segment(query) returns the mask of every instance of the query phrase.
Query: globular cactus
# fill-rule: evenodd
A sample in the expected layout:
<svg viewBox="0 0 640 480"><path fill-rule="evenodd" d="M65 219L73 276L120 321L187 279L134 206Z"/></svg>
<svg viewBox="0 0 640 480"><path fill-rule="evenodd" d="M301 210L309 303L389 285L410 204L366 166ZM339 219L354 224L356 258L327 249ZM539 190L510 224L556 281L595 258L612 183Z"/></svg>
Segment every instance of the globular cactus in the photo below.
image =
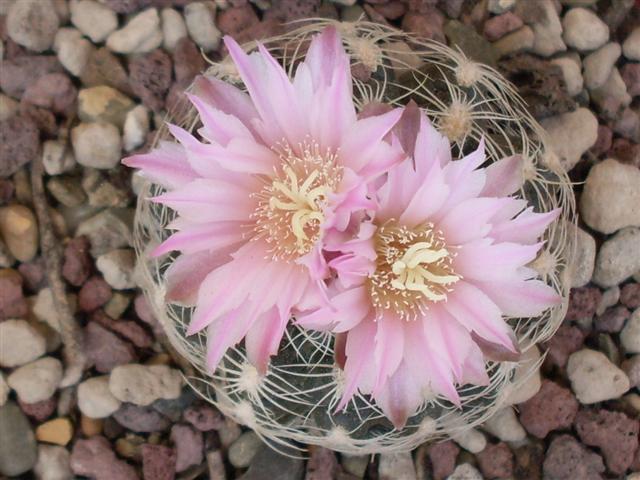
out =
<svg viewBox="0 0 640 480"><path fill-rule="evenodd" d="M275 446L299 443L320 445L339 451L358 454L409 450L428 440L457 435L487 419L494 411L510 403L510 395L539 367L539 361L520 363L516 361L488 362L489 386L459 386L460 408L438 395L426 402L401 430L397 430L367 395L357 394L344 411L336 412L343 385L343 372L334 364L334 334L303 329L290 323L277 355L272 358L267 374L262 377L248 360L242 343L227 352L214 374L206 366L207 335L203 332L189 337L186 333L192 309L165 302L166 281L163 274L178 254L174 253L153 259L148 253L170 234L165 228L175 214L169 208L146 200L162 191L160 186L147 183L139 195L135 229L135 243L139 259L139 276L142 286L172 345L198 372L187 379L198 392L228 416L245 425ZM562 213L545 232L545 244L533 265L543 280L562 296L563 303L536 318L508 318L523 353L548 339L555 332L566 310L573 242L574 200L568 178L546 142L545 135L515 91L494 69L467 59L464 54L439 43L421 40L386 26L367 22L341 23L315 19L286 34L262 42L291 75L296 65L303 59L311 38L329 24L335 25L350 56L354 81L354 102L360 111L383 104L402 106L413 100L427 115L439 131L450 139L454 159L473 151L484 137L488 162L514 155L522 155L524 184L518 194L541 213L560 208ZM232 62L226 58L205 73L244 88ZM199 126L195 109L185 106L184 111L174 112L172 121L191 131ZM247 52L256 45L245 45Z"/></svg>

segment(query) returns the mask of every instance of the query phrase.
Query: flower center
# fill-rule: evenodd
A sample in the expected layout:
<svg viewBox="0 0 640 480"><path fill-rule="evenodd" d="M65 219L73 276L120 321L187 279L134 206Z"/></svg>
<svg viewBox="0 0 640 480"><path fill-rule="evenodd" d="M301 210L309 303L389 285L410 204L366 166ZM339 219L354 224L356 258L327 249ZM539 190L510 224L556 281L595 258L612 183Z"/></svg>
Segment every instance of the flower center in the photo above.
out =
<svg viewBox="0 0 640 480"><path fill-rule="evenodd" d="M377 257L376 270L367 283L374 307L384 310L393 310L403 318L410 319L425 313L430 304L446 300L451 285L458 281L461 277L452 270L452 254L447 250L442 234L430 224L412 229L389 222L378 229L375 239Z"/></svg>
<svg viewBox="0 0 640 480"><path fill-rule="evenodd" d="M271 252L274 259L293 260L308 253L321 235L321 226L325 218L323 211L331 193L335 190L342 177L342 169L336 164L337 156L330 152L322 153L316 143L303 143L298 150L302 153L294 153L290 147L279 148L279 155L282 162L273 177L269 178L265 187L257 195L260 200L254 216L256 220L256 230L259 237L263 237L272 247Z"/></svg>

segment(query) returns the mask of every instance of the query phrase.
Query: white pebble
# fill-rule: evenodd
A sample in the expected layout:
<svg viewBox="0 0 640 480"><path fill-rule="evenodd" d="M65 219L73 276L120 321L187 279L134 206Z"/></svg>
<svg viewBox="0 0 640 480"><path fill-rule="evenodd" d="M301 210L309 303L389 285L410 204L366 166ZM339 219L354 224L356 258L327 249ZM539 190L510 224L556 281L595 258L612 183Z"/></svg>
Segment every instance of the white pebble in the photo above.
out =
<svg viewBox="0 0 640 480"><path fill-rule="evenodd" d="M127 113L124 124L123 133L123 142L125 151L130 152L143 145L145 142L150 129L149 110L143 105L138 105Z"/></svg>
<svg viewBox="0 0 640 480"><path fill-rule="evenodd" d="M56 391L62 379L62 364L58 359L51 357L45 357L20 367L12 372L9 376L7 380L8 385L16 392L21 401L28 403L35 403L49 399Z"/></svg>
<svg viewBox="0 0 640 480"><path fill-rule="evenodd" d="M588 109L584 108L580 108L572 112L565 113L545 119L541 122L542 125L548 133L551 146L566 171L570 171L579 161L583 153L596 143L598 131L598 122L596 116Z"/></svg>
<svg viewBox="0 0 640 480"><path fill-rule="evenodd" d="M78 407L85 416L92 418L106 418L112 414L120 408L121 403L118 399L114 397L109 389L109 375L93 377L79 384L77 392Z"/></svg>
<svg viewBox="0 0 640 480"><path fill-rule="evenodd" d="M108 38L106 44L109 49L115 52L124 54L137 53L145 53L153 50L159 47L162 43L163 38L160 26L160 19L158 12L155 8L150 8L137 14L122 28L112 33Z"/></svg>
<svg viewBox="0 0 640 480"><path fill-rule="evenodd" d="M514 375L503 394L505 399L504 405L516 405L525 402L534 396L541 389L541 377L539 369L540 352L537 346L534 345L524 351L520 360L520 364L516 367Z"/></svg>
<svg viewBox="0 0 640 480"><path fill-rule="evenodd" d="M640 228L629 227L621 230L614 236L604 242L600 248L597 256L593 278L593 282L604 288L611 287L619 284L640 270Z"/></svg>
<svg viewBox="0 0 640 480"><path fill-rule="evenodd" d="M43 147L43 154L42 158L45 171L49 176L58 175L69 171L73 169L76 163L71 146L59 140L49 140L44 142Z"/></svg>
<svg viewBox="0 0 640 480"><path fill-rule="evenodd" d="M117 127L108 123L81 123L72 129L72 143L77 162L85 166L101 169L108 169L113 168L119 164L121 157L121 138Z"/></svg>
<svg viewBox="0 0 640 480"><path fill-rule="evenodd" d="M571 230L576 232L576 251L574 259L572 263L571 287L575 288L584 286L591 281L595 264L596 250L596 243L594 238L586 231L571 224Z"/></svg>
<svg viewBox="0 0 640 480"><path fill-rule="evenodd" d="M626 374L616 366L601 352L589 349L582 349L572 354L569 358L567 365L567 374L571 383L572 390L581 404L591 404L617 398L629 390L631 384Z"/></svg>
<svg viewBox="0 0 640 480"><path fill-rule="evenodd" d="M173 52L178 41L188 35L186 24L181 14L173 8L164 8L161 12L163 39L163 45L166 51Z"/></svg>
<svg viewBox="0 0 640 480"><path fill-rule="evenodd" d="M175 399L180 396L182 385L182 377L179 371L164 365L154 365L148 366L137 364L129 364L116 367L111 373L109 381L109 388L114 397L123 402L128 402L142 406L148 405L159 399Z"/></svg>
<svg viewBox="0 0 640 480"><path fill-rule="evenodd" d="M215 25L213 13L205 3L201 2L195 2L187 5L184 10L185 20L189 34L193 41L205 50L208 51L217 49L219 45L221 37L221 33Z"/></svg>
<svg viewBox="0 0 640 480"><path fill-rule="evenodd" d="M43 444L41 442L38 446L38 460L33 470L36 478L39 480L70 480L75 478L70 466L70 452L64 446Z"/></svg>
<svg viewBox="0 0 640 480"><path fill-rule="evenodd" d="M640 353L640 308L637 308L626 322L626 323L620 334L621 344L627 353Z"/></svg>
<svg viewBox="0 0 640 480"><path fill-rule="evenodd" d="M0 407L1 407L7 402L10 391L10 388L6 382L4 375L1 371L0 374Z"/></svg>
<svg viewBox="0 0 640 480"><path fill-rule="evenodd" d="M622 47L622 50L625 57L630 60L640 61L640 27L636 27L631 33L625 40Z"/></svg>
<svg viewBox="0 0 640 480"><path fill-rule="evenodd" d="M71 21L82 33L88 37L95 43L103 42L118 26L118 21L116 13L106 6L93 0L73 0L70 5L71 15Z"/></svg>
<svg viewBox="0 0 640 480"><path fill-rule="evenodd" d="M609 28L593 11L583 8L578 7L569 10L564 16L562 24L564 30L563 39L567 45L581 51L589 51L594 50L606 43L609 38Z"/></svg>
<svg viewBox="0 0 640 480"><path fill-rule="evenodd" d="M102 274L106 282L113 288L117 290L130 289L135 288L136 285L134 281L135 255L133 249L116 249L99 256L96 261L96 267Z"/></svg>
<svg viewBox="0 0 640 480"><path fill-rule="evenodd" d="M53 12L54 6L51 0L16 0L10 6L5 22L8 36L16 43L36 52L41 52L49 49L53 43L54 37L59 26L59 19Z"/></svg>
<svg viewBox="0 0 640 480"><path fill-rule="evenodd" d="M452 434L451 437L459 446L468 451L475 454L480 453L486 447L487 441L485 435L477 429L473 428L460 433Z"/></svg>
<svg viewBox="0 0 640 480"><path fill-rule="evenodd" d="M57 33L54 42L54 50L57 54L58 59L65 69L76 77L80 76L83 71L94 48L92 44L87 39L83 37L81 32L74 28L61 28Z"/></svg>
<svg viewBox="0 0 640 480"><path fill-rule="evenodd" d="M468 463L464 463L457 466L452 474L448 476L446 480L484 480L482 475L475 467Z"/></svg>
<svg viewBox="0 0 640 480"><path fill-rule="evenodd" d="M494 414L490 419L486 421L483 427L485 431L490 433L505 442L518 442L524 440L527 436L526 432L518 420L512 407L505 407Z"/></svg>
<svg viewBox="0 0 640 480"><path fill-rule="evenodd" d="M601 87L607 81L616 62L620 56L621 52L620 44L611 41L586 57L583 62L584 70L584 78L586 87L591 90Z"/></svg>
<svg viewBox="0 0 640 480"><path fill-rule="evenodd" d="M44 354L46 350L46 340L40 333L25 320L15 319L11 319L0 323L0 365L4 368L10 368L20 366L26 364L35 360Z"/></svg>
<svg viewBox="0 0 640 480"><path fill-rule="evenodd" d="M581 70L581 66L579 56L577 60L568 56L563 56L551 60L551 63L560 67L568 94L572 96L578 95L582 91L584 82Z"/></svg>

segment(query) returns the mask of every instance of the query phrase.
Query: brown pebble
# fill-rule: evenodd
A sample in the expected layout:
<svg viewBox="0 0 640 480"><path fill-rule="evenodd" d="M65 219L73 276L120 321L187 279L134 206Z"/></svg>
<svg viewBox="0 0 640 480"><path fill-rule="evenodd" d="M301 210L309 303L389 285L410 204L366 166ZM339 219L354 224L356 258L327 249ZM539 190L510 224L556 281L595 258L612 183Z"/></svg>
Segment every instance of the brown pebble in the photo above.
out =
<svg viewBox="0 0 640 480"><path fill-rule="evenodd" d="M87 437L101 434L102 432L104 422L103 419L96 419L81 415L81 420L80 424L82 433Z"/></svg>
<svg viewBox="0 0 640 480"><path fill-rule="evenodd" d="M63 446L67 445L73 437L74 430L71 421L67 418L56 418L40 425L36 430L36 437L38 441L55 444Z"/></svg>

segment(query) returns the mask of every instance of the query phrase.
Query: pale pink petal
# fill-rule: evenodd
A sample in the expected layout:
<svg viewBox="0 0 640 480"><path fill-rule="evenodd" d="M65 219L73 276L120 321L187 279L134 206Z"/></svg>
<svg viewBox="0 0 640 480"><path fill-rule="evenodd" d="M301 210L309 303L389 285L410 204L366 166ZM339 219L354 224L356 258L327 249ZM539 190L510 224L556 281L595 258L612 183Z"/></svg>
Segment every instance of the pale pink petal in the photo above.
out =
<svg viewBox="0 0 640 480"><path fill-rule="evenodd" d="M403 113L400 119L394 127L393 131L398 138L401 146L405 153L410 156L414 155L414 152L418 134L421 129L423 115L414 100L410 100L403 110ZM381 105L387 107L386 103Z"/></svg>
<svg viewBox="0 0 640 480"><path fill-rule="evenodd" d="M416 226L425 222L435 213L440 209L448 197L450 189L444 180L443 173L438 164L433 164L430 170L424 174L421 184L413 196L400 217L400 222L405 225L412 227Z"/></svg>
<svg viewBox="0 0 640 480"><path fill-rule="evenodd" d="M375 396L379 390L386 382L389 376L395 372L399 365L403 357L404 339L404 329L403 320L393 314L387 312L376 319L377 329L375 341L376 379L372 394Z"/></svg>
<svg viewBox="0 0 640 480"><path fill-rule="evenodd" d="M289 316L282 317L276 308L274 307L269 310L258 317L251 327L246 333L245 342L246 350L248 359L258 370L262 374L266 374L269 357L276 354L287 324Z"/></svg>
<svg viewBox="0 0 640 480"><path fill-rule="evenodd" d="M312 312L297 315L297 323L306 328L318 330L325 330L330 329L335 332L345 332L350 330L363 320L371 311L371 307L367 291L365 287L357 287L345 291L331 297L331 304L322 307Z"/></svg>
<svg viewBox="0 0 640 480"><path fill-rule="evenodd" d="M479 386L489 385L490 381L486 368L486 364L485 359L481 350L476 344L472 343L469 353L463 367L463 377L460 383L462 384L469 383L475 385L481 385Z"/></svg>
<svg viewBox="0 0 640 480"><path fill-rule="evenodd" d="M420 130L415 142L415 146L414 159L416 171L420 174L427 172L434 166L443 167L451 161L451 148L448 139L436 130L424 113L420 114Z"/></svg>
<svg viewBox="0 0 640 480"><path fill-rule="evenodd" d="M534 213L530 207L513 220L502 222L493 226L489 235L492 238L497 242L511 242L525 244L531 244L536 242L543 234L548 226L562 213L560 207L549 212L541 213Z"/></svg>
<svg viewBox="0 0 640 480"><path fill-rule="evenodd" d="M191 224L186 225L183 229L178 232L174 233L166 240L159 245L151 254L154 258L175 250L190 254L201 251L214 251L237 243L243 240L245 231L242 227L242 222L219 222L215 223Z"/></svg>
<svg viewBox="0 0 640 480"><path fill-rule="evenodd" d="M504 345L487 340L474 332L471 332L471 336L474 342L482 352L484 358L496 362L517 362L520 360L521 356L518 345L514 344L513 349L504 347Z"/></svg>
<svg viewBox="0 0 640 480"><path fill-rule="evenodd" d="M367 180L373 179L386 172L392 167L405 159L406 155L401 148L398 140L395 134L391 134L391 144L384 142L380 142L375 149L368 154L367 164L358 172L360 176Z"/></svg>
<svg viewBox="0 0 640 480"><path fill-rule="evenodd" d="M209 141L225 146L234 138L245 138L254 141L254 137L247 127L236 117L226 113L206 103L200 98L194 95L187 94L189 99L195 107L203 124L200 134Z"/></svg>
<svg viewBox="0 0 640 480"><path fill-rule="evenodd" d="M506 242L493 244L487 239L466 244L457 250L456 255L453 259L455 272L465 278L482 281L491 281L512 278L519 267L523 266L534 260L542 244L524 245Z"/></svg>
<svg viewBox="0 0 640 480"><path fill-rule="evenodd" d="M460 245L485 237L491 230L490 220L495 214L509 199L499 198L473 198L465 200L451 208L438 223L438 227L444 234L448 245Z"/></svg>
<svg viewBox="0 0 640 480"><path fill-rule="evenodd" d="M239 343L249 330L252 324L252 318L246 314L247 306L243 306L224 315L208 326L207 331L207 365L212 373L216 369L220 361L228 349Z"/></svg>
<svg viewBox="0 0 640 480"><path fill-rule="evenodd" d="M340 411L344 409L359 387L363 384L371 383L375 377L373 345L375 340L376 330L376 325L372 318L363 320L350 331L347 337L345 350L346 360L344 369L345 381L340 402L336 407L336 411ZM364 392L368 389L363 388Z"/></svg>
<svg viewBox="0 0 640 480"><path fill-rule="evenodd" d="M458 281L449 295L444 307L449 313L469 331L473 331L483 338L491 342L499 344L512 351L517 352L515 345L515 336L510 326L504 321L500 310L490 298L479 289L466 281Z"/></svg>
<svg viewBox="0 0 640 480"><path fill-rule="evenodd" d="M322 245L318 242L309 252L296 260L296 264L302 265L306 268L308 273L312 279L316 281L326 279L329 275L329 268L322 252Z"/></svg>
<svg viewBox="0 0 640 480"><path fill-rule="evenodd" d="M539 315L550 307L558 305L561 301L561 298L555 290L540 280L526 280L509 279L504 281L485 282L473 281L483 292L489 296L492 300L502 311L506 315L516 317L531 317Z"/></svg>
<svg viewBox="0 0 640 480"><path fill-rule="evenodd" d="M197 175L188 162L185 150L180 146L173 143L163 141L158 148L148 153L135 155L123 159L122 163L128 167L141 169L142 175L153 182L170 189L181 187L195 179Z"/></svg>
<svg viewBox="0 0 640 480"><path fill-rule="evenodd" d="M309 46L304 62L310 72L314 88L318 89L332 85L335 81L336 75L340 72L339 78L342 78L344 85L349 91L349 96L351 96L351 82L349 65L350 61L344 49L339 35L335 26L327 26L322 32L313 38ZM341 74L344 70L349 73L349 77L343 78Z"/></svg>
<svg viewBox="0 0 640 480"><path fill-rule="evenodd" d="M258 114L249 96L237 88L225 82L214 77L204 76L198 76L194 83L194 91L197 96L203 99L203 101L228 114L236 117L251 131L252 121L258 118Z"/></svg>
<svg viewBox="0 0 640 480"><path fill-rule="evenodd" d="M374 395L377 403L378 404L397 430L401 430L406 424L407 420L422 404L424 400L421 390L413 377L409 374L409 370L403 362L378 393Z"/></svg>
<svg viewBox="0 0 640 480"><path fill-rule="evenodd" d="M485 169L486 175L486 182L484 188L480 194L485 197L503 197L511 195L519 190L522 186L524 182L523 169L523 159L521 155L516 155L507 157L493 163Z"/></svg>

